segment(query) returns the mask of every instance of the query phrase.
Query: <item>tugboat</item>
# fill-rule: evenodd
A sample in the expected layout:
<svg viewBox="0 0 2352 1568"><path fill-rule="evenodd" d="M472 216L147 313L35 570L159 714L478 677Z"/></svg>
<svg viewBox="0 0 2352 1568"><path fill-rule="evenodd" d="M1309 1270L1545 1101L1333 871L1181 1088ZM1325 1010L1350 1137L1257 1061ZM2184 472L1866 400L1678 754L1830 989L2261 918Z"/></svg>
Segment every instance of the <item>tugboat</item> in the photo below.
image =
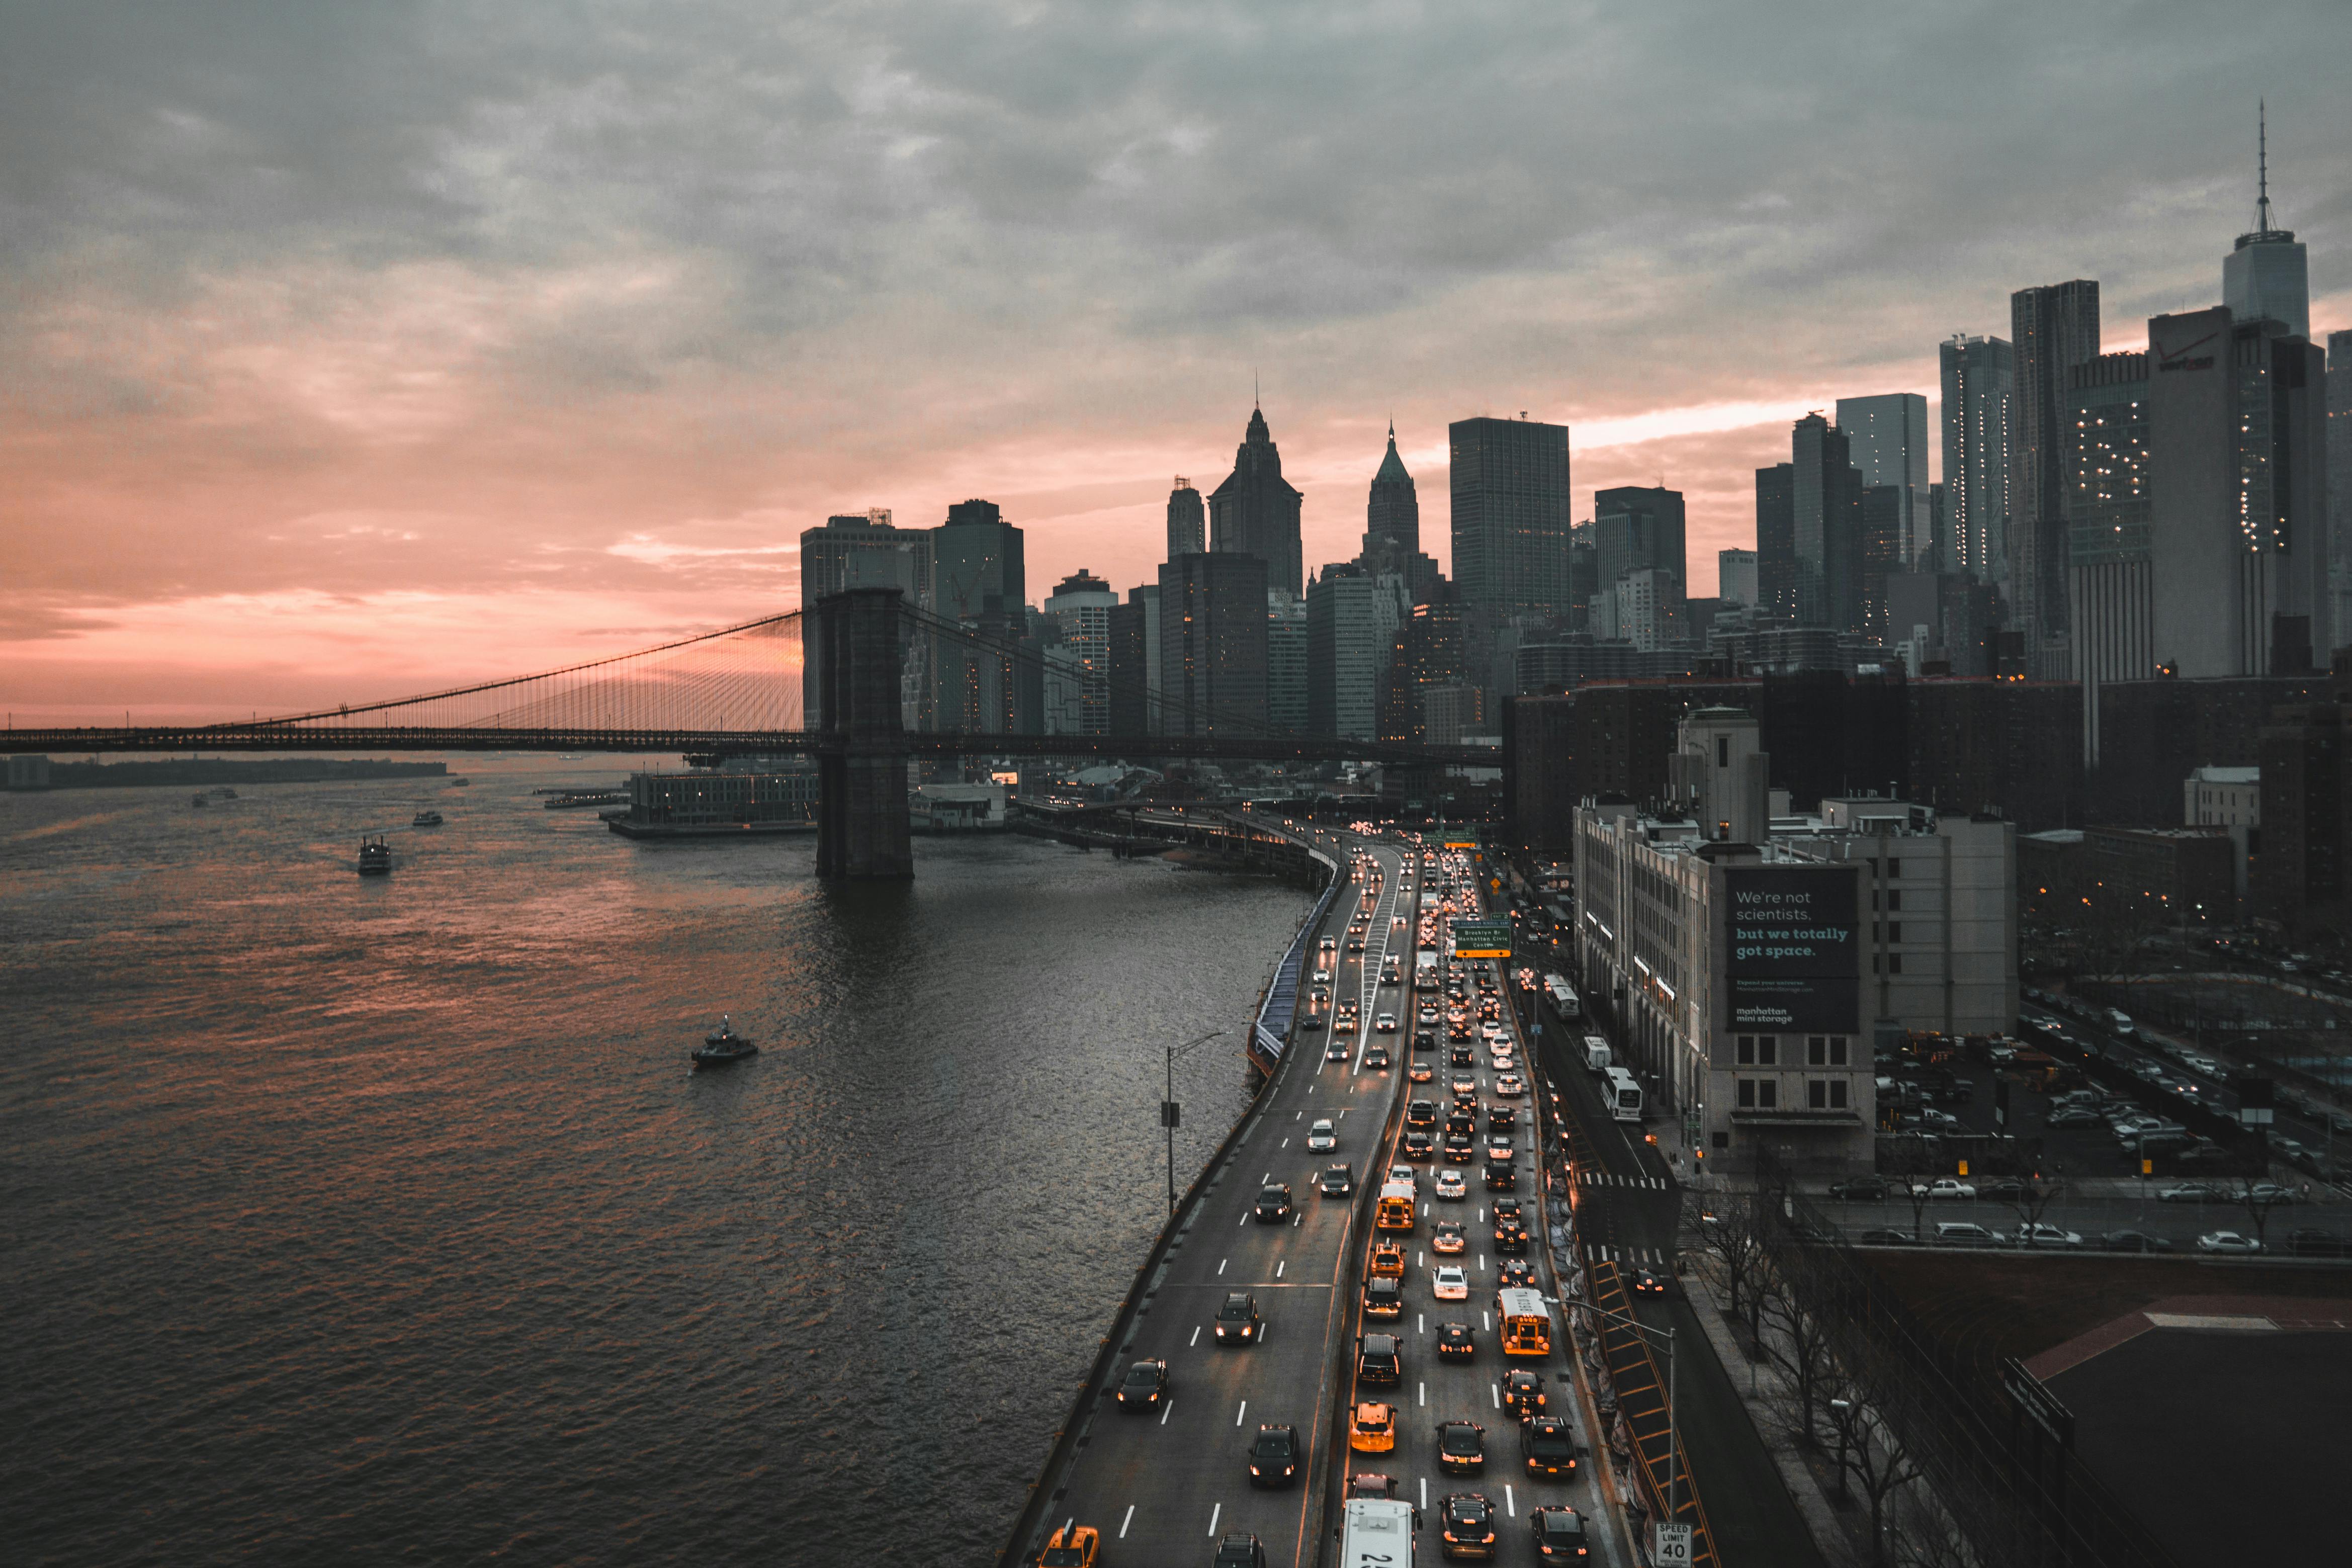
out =
<svg viewBox="0 0 2352 1568"><path fill-rule="evenodd" d="M728 1065L758 1054L758 1047L748 1038L732 1031L730 1018L723 1016L721 1029L708 1035L704 1046L692 1053L693 1063L698 1067Z"/></svg>
<svg viewBox="0 0 2352 1568"><path fill-rule="evenodd" d="M416 827L436 826L443 825L445 820L442 815L436 810L426 809L417 813L412 819L412 826Z"/></svg>
<svg viewBox="0 0 2352 1568"><path fill-rule="evenodd" d="M363 838L359 850L357 868L361 876L387 875L392 868L392 856L388 845L381 835Z"/></svg>

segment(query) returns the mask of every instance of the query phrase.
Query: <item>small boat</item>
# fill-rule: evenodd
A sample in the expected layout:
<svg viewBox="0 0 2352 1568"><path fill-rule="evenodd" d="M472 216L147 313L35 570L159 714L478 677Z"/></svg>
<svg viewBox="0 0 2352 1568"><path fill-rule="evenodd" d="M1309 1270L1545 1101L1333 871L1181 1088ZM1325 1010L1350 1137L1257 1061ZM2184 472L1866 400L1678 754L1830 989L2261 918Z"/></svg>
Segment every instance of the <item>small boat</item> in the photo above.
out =
<svg viewBox="0 0 2352 1568"><path fill-rule="evenodd" d="M388 845L381 836L363 837L359 852L357 868L360 875L387 875L392 868L392 856Z"/></svg>
<svg viewBox="0 0 2352 1568"><path fill-rule="evenodd" d="M236 791L233 787L222 786L215 789L211 793L215 798L224 800L232 800L239 798Z"/></svg>
<svg viewBox="0 0 2352 1568"><path fill-rule="evenodd" d="M192 804L193 807L204 807L209 805L208 797L203 794L197 794L193 797Z"/></svg>
<svg viewBox="0 0 2352 1568"><path fill-rule="evenodd" d="M412 819L412 826L420 827L443 826L445 820L442 815L436 810L426 809L417 813Z"/></svg>
<svg viewBox="0 0 2352 1568"><path fill-rule="evenodd" d="M727 1065L758 1054L758 1047L747 1037L733 1032L730 1018L723 1016L721 1029L707 1036L704 1046L691 1053L696 1067Z"/></svg>
<svg viewBox="0 0 2352 1568"><path fill-rule="evenodd" d="M466 787L470 785L470 777L460 776L450 781L450 787Z"/></svg>

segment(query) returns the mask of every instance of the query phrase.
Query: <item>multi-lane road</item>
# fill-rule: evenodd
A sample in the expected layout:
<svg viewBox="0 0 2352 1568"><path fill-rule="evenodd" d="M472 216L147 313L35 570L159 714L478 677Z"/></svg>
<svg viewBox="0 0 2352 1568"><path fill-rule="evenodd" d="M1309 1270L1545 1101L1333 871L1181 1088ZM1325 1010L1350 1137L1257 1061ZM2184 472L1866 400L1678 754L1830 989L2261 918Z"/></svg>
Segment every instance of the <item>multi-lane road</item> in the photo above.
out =
<svg viewBox="0 0 2352 1568"><path fill-rule="evenodd" d="M1255 1533L1274 1568L1302 1562L1323 1514L1316 1480L1334 1456L1318 1452L1333 1423L1326 1354L1354 1309L1358 1199L1320 1197L1316 1182L1328 1163L1345 1159L1363 1182L1403 1079L1411 1037L1370 1032L1380 1011L1402 1012L1408 992L1378 984L1381 958L1393 950L1411 974L1412 928L1396 926L1403 858L1392 847L1370 847L1381 872L1378 905L1361 956L1340 952L1331 983L1333 1000L1358 999L1363 1031L1352 1037L1300 1032L1266 1089L1254 1126L1204 1194L1118 1357L1118 1372L1140 1357L1167 1361L1171 1393L1155 1413L1129 1415L1109 1399L1100 1401L1051 1525L1071 1521L1101 1530L1107 1561L1209 1562L1219 1536ZM1245 1454L1261 1423L1293 1425L1308 1448L1299 1477L1286 1489L1253 1488ZM1217 1344L1212 1321L1226 1293L1238 1290L1254 1295L1265 1337L1246 1347ZM1261 1225L1253 1215L1262 1184L1287 1183L1297 1206L1290 1222ZM1335 1121L1340 1143L1331 1153L1307 1152L1307 1129L1318 1117ZM1337 936L1359 906L1361 880L1334 901L1328 930ZM1386 1072L1362 1067L1364 1047L1384 1042L1397 1063ZM1325 1039L1349 1041L1347 1061L1323 1061Z"/></svg>

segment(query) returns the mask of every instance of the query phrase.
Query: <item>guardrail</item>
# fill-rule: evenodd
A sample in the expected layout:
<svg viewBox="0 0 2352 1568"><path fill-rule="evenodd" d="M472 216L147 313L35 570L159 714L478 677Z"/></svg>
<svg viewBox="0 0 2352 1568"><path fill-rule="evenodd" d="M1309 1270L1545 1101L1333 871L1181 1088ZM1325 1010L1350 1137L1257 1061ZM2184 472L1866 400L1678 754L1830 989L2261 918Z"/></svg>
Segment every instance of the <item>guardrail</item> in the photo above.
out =
<svg viewBox="0 0 2352 1568"><path fill-rule="evenodd" d="M1260 1120L1271 1097L1276 1075L1270 1070L1262 1079L1248 1106L1202 1167L1159 1232L1125 1295L1043 1467L997 1560L1000 1568L1025 1568L1039 1550L1051 1509L1066 1495L1067 1476L1123 1348L1132 1340L1135 1323L1159 1289L1150 1281L1165 1267L1170 1247L1191 1229L1202 1198ZM1295 952L1323 921L1349 875L1333 858L1309 847L1316 858L1333 871L1331 881L1294 937L1289 952Z"/></svg>

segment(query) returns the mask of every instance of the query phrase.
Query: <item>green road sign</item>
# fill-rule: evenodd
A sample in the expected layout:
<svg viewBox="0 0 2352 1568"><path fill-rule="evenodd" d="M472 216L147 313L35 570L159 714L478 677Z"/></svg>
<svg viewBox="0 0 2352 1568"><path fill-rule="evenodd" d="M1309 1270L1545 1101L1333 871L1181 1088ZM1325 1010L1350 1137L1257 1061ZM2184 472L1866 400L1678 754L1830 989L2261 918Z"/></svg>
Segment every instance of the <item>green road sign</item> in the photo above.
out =
<svg viewBox="0 0 2352 1568"><path fill-rule="evenodd" d="M1508 920L1456 920L1451 922L1455 954L1466 958L1500 957L1508 958L1512 952L1512 931Z"/></svg>

